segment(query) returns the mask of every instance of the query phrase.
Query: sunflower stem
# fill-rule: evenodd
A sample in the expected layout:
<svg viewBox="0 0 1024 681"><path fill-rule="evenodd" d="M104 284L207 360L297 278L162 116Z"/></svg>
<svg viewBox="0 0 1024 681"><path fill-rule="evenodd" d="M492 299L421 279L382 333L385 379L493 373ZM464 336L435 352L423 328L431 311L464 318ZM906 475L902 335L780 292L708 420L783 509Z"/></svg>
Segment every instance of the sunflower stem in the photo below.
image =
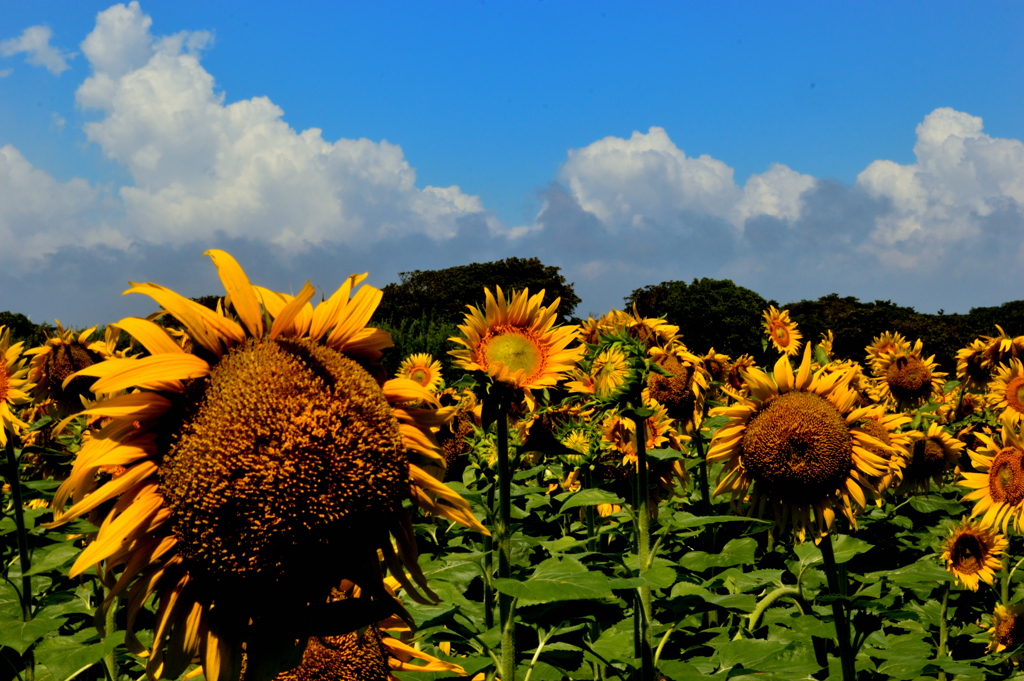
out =
<svg viewBox="0 0 1024 681"><path fill-rule="evenodd" d="M840 583L840 575L835 560L834 552L830 535L821 540L819 546L822 553L829 591L836 599L832 601L832 607L840 653L843 681L855 681L855 668L851 645L850 628L844 603L845 585Z"/></svg>
<svg viewBox="0 0 1024 681"><path fill-rule="evenodd" d="M588 551L597 552L598 548L597 544L596 511L593 505L584 506L587 538L586 546ZM592 641L596 641L601 633L601 628L596 618L591 620L588 627ZM585 489L593 488L593 475L590 466L583 469L583 484ZM604 678L603 664L595 660L593 664L595 679Z"/></svg>
<svg viewBox="0 0 1024 681"><path fill-rule="evenodd" d="M940 623L939 642L937 658L940 659L945 658L947 653L948 631L948 624L947 620L949 593L950 593L950 584L948 581L944 584L940 615ZM937 681L946 681L946 676L945 672L940 670L937 676Z"/></svg>
<svg viewBox="0 0 1024 681"><path fill-rule="evenodd" d="M18 463L14 450L14 434L9 432L5 448L6 450L7 469L5 474L12 491L17 539L21 570L22 591L21 596L21 606L24 623L32 620L32 601L31 578L28 574L31 566L24 516L24 511Z"/></svg>
<svg viewBox="0 0 1024 681"><path fill-rule="evenodd" d="M492 535L487 535L483 537L484 551L484 569L485 573L484 594L484 600L485 629L489 630L494 627L494 593L492 581L493 577L493 560L494 544ZM496 482L492 480L489 485L486 494L487 514L493 526Z"/></svg>
<svg viewBox="0 0 1024 681"><path fill-rule="evenodd" d="M498 493L499 513L497 529L498 539L498 577L504 579L511 579L511 479L512 475L509 459L508 436L508 404L504 399L499 404L497 423L498 433ZM509 594L499 593L499 620L501 631L501 679L515 680L516 657L515 636L515 624L513 620L513 599Z"/></svg>
<svg viewBox="0 0 1024 681"><path fill-rule="evenodd" d="M707 464L700 427L698 426L693 437L693 441L695 446L699 464L699 480L701 496L701 515L706 517L711 515L711 507Z"/></svg>
<svg viewBox="0 0 1024 681"><path fill-rule="evenodd" d="M115 597L106 612L105 619L105 628L104 637L110 637L116 630L116 623L117 607L119 598ZM118 677L118 670L116 658L116 653L113 648L104 658L104 663L106 667L109 677L113 681L117 681ZM104 586L104 594L109 594L110 589Z"/></svg>
<svg viewBox="0 0 1024 681"><path fill-rule="evenodd" d="M635 503L638 533L637 546L638 551L639 573L642 578L649 568L650 540L650 522L648 480L648 465L646 447L646 419L634 415L637 445L637 469L635 493ZM636 656L641 658L641 680L646 681L653 681L654 673L651 619L652 615L651 589L649 585L639 587L637 602L634 612L637 635Z"/></svg>

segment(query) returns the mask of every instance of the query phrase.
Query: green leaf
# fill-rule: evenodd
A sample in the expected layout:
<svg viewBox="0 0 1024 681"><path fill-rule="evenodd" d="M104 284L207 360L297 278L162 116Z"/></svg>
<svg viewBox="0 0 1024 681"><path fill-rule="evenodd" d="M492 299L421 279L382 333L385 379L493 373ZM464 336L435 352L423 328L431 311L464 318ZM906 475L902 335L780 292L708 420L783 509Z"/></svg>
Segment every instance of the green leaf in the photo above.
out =
<svg viewBox="0 0 1024 681"><path fill-rule="evenodd" d="M27 622L12 620L0 623L0 638L5 646L12 648L20 655L25 653L34 643L42 638L47 634L58 629L64 622L66 618L52 618L40 617Z"/></svg>
<svg viewBox="0 0 1024 681"><path fill-rule="evenodd" d="M959 516L965 512L965 507L955 501L938 496L918 496L912 496L909 502L910 506L919 512L924 513L929 513L939 511L952 516Z"/></svg>
<svg viewBox="0 0 1024 681"><path fill-rule="evenodd" d="M667 566L655 566L650 569L641 575L636 576L629 578L608 579L609 587L613 589L627 589L638 588L644 586L648 586L659 589L666 588L673 585L676 580L676 574L675 570Z"/></svg>
<svg viewBox="0 0 1024 681"><path fill-rule="evenodd" d="M571 600L615 598L608 584L608 578L602 573L588 571L586 567L574 559L566 558L552 558L543 562L527 580L522 582L511 579L493 579L494 588L499 592L518 598L521 606L558 601Z"/></svg>
<svg viewBox="0 0 1024 681"><path fill-rule="evenodd" d="M633 624L632 619L620 621L611 627L604 630L598 640L592 644L592 650L608 661L621 661L635 666L635 661L633 655Z"/></svg>
<svg viewBox="0 0 1024 681"><path fill-rule="evenodd" d="M588 488L572 493L566 493L556 496L555 499L560 501L565 500L559 513L562 513L570 509L583 506L590 506L604 504L616 504L621 505L625 503L624 499L610 492L597 488Z"/></svg>
<svg viewBox="0 0 1024 681"><path fill-rule="evenodd" d="M741 640L730 641L719 647L717 652L723 668L730 668L741 664L745 668L757 668L757 663L764 661L768 658L776 656L794 647L794 643L754 639L739 639Z"/></svg>
<svg viewBox="0 0 1024 681"><path fill-rule="evenodd" d="M740 610L744 612L751 612L756 605L756 597L752 594L716 594L701 586L686 582L679 582L674 585L670 593L670 598L693 596L697 597L705 602L715 606L730 609Z"/></svg>
<svg viewBox="0 0 1024 681"><path fill-rule="evenodd" d="M677 450L669 448L661 448L646 451L648 458L658 461L666 461L679 460L685 458L684 454Z"/></svg>
<svg viewBox="0 0 1024 681"><path fill-rule="evenodd" d="M703 571L715 567L724 567L753 564L757 543L754 539L747 537L730 540L718 554L711 554L701 551L692 551L684 555L679 562L679 566L696 571Z"/></svg>
<svg viewBox="0 0 1024 681"><path fill-rule="evenodd" d="M115 632L103 639L88 645L89 640L98 638L95 630L90 627L70 636L60 636L47 639L39 644L35 650L37 668L36 681L64 681L79 672L99 662L110 652L124 641L124 631ZM45 673L41 674L39 667L45 668Z"/></svg>
<svg viewBox="0 0 1024 681"><path fill-rule="evenodd" d="M729 522L750 522L767 524L769 522L761 519L732 516L697 516L684 512L676 512L667 525L672 529L686 529L700 527L711 524L715 524Z"/></svg>
<svg viewBox="0 0 1024 681"><path fill-rule="evenodd" d="M902 586L912 586L923 585L934 586L943 582L952 581L953 577L935 561L933 556L925 555L917 562L909 566L881 573L881 575L894 584Z"/></svg>
<svg viewBox="0 0 1024 681"><path fill-rule="evenodd" d="M30 569L26 574L33 575L60 568L74 559L81 553L81 549L74 546L73 542L63 542L46 548L36 551Z"/></svg>
<svg viewBox="0 0 1024 681"><path fill-rule="evenodd" d="M869 551L874 545L862 540L854 538L848 535L829 536L832 544L836 564L846 563L856 555ZM796 546L794 550L800 560L801 567L818 565L823 563L823 557L819 547L812 542L805 542Z"/></svg>

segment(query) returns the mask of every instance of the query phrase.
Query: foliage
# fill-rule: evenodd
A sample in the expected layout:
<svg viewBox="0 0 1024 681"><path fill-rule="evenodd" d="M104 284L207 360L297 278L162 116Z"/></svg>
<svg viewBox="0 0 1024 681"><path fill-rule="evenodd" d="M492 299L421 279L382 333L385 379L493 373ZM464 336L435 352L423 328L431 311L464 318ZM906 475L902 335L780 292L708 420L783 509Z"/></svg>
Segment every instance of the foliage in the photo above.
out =
<svg viewBox="0 0 1024 681"><path fill-rule="evenodd" d="M400 273L400 283L386 285L383 290L383 299L374 316L374 320L394 321L407 318L417 318L427 315L441 322L460 323L468 304L483 305L485 288L500 286L507 292L513 289L517 291L529 288L533 294L545 290L543 305L549 305L557 298L561 298L559 312L563 321L570 316L580 302L571 283L567 283L557 267L544 265L538 258L525 258L512 257L487 263L476 263L437 270L418 270Z"/></svg>

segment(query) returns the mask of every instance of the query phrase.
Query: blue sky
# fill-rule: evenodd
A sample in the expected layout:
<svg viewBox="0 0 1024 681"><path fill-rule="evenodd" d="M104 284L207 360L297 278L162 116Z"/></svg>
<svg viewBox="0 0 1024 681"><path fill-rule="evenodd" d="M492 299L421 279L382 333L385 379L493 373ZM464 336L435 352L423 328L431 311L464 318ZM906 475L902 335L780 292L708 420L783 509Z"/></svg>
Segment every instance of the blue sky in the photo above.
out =
<svg viewBox="0 0 1024 681"><path fill-rule="evenodd" d="M729 278L783 303L832 293L950 312L1019 299L1024 246L1024 5L1015 2L756 3L488 2L318 3L149 3L38 2L10 5L0 17L0 308L21 311L38 320L88 326L151 310L148 300L119 297L129 281L154 281L191 296L221 292L204 249L221 247L234 253L256 283L296 291L306 279L331 291L348 273L370 271L370 282L382 287L401 272L528 255L559 266L584 300L577 314L601 314L638 286L697 277Z"/></svg>

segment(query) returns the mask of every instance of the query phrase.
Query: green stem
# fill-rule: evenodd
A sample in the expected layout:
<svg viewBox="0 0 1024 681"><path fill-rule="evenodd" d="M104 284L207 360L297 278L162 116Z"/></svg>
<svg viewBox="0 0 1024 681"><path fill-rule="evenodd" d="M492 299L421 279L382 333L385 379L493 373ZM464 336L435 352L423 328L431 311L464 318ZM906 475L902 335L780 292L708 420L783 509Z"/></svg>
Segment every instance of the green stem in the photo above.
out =
<svg viewBox="0 0 1024 681"><path fill-rule="evenodd" d="M12 491L18 547L22 577L21 602L23 621L28 623L32 618L32 600L31 577L27 574L30 570L31 564L24 518L24 510L20 484L21 486L17 460L14 451L14 433L8 433L6 445L7 471L6 475Z"/></svg>
<svg viewBox="0 0 1024 681"><path fill-rule="evenodd" d="M948 604L950 589L950 583L947 581L944 586L943 593L940 616L940 627L938 653L938 658L944 658L947 653L948 631L948 624L947 620ZM937 678L940 681L946 681L946 675L944 671L939 671Z"/></svg>
<svg viewBox="0 0 1024 681"><path fill-rule="evenodd" d="M648 570L650 562L650 521L648 475L648 464L646 448L646 418L634 417L637 446L636 505L635 504L638 530L638 551L639 575L643 576ZM634 613L638 626L640 647L636 655L641 658L641 680L646 681L654 681L652 633L652 610L651 589L649 585L639 587L639 606Z"/></svg>
<svg viewBox="0 0 1024 681"><path fill-rule="evenodd" d="M807 612L806 604L803 600L801 592L799 588L791 587L780 587L765 596L757 605L749 617L748 630L752 633L756 630L761 618L766 610L776 601L782 598L789 598L795 602L803 614Z"/></svg>
<svg viewBox="0 0 1024 681"><path fill-rule="evenodd" d="M1009 605L1009 590L1014 575L1017 570L1024 562L1024 558L1021 558L1007 574L1001 585L1001 604L1005 607Z"/></svg>
<svg viewBox="0 0 1024 681"><path fill-rule="evenodd" d="M105 617L105 629L104 636L109 638L116 630L116 619L118 602L119 598L115 597L110 604ZM118 670L115 650L112 649L104 658L104 663L108 672L111 681L117 681L118 677ZM109 593L109 589L104 588L105 593Z"/></svg>
<svg viewBox="0 0 1024 681"><path fill-rule="evenodd" d="M484 587L484 610L486 631L494 627L494 593L492 581L493 575L493 563L494 539L492 535L487 535L483 538L484 550L484 570L485 574ZM496 482L492 480L489 485L486 494L487 513L490 523L493 527Z"/></svg>
<svg viewBox="0 0 1024 681"><path fill-rule="evenodd" d="M699 480L701 495L701 515L706 517L711 515L711 507L707 463L703 445L703 441L700 428L698 426L692 440L696 449L699 465Z"/></svg>
<svg viewBox="0 0 1024 681"><path fill-rule="evenodd" d="M497 421L498 427L498 500L499 504L498 533L498 577L505 579L511 578L511 480L512 474L509 460L508 437L508 410L506 405L500 405ZM501 679L511 681L515 679L516 656L515 637L515 624L513 618L514 603L510 595L499 592L499 619L501 630L502 651Z"/></svg>
<svg viewBox="0 0 1024 681"><path fill-rule="evenodd" d="M843 602L838 598L832 601L832 607L840 653L843 681L855 681L855 667L851 647L850 627ZM843 597L845 590L845 585L840 583L839 575L830 536L826 536L819 544L823 557L825 570L828 581L829 592L836 597Z"/></svg>
<svg viewBox="0 0 1024 681"><path fill-rule="evenodd" d="M589 505L584 508L587 538L586 546L588 551L596 552L598 550L597 543L596 510L594 506ZM600 636L602 630L596 618L590 621L589 628L591 640L596 641ZM584 488L589 489L593 487L593 475L590 466L583 469L583 482ZM604 678L603 666L596 660L593 664L595 679Z"/></svg>

